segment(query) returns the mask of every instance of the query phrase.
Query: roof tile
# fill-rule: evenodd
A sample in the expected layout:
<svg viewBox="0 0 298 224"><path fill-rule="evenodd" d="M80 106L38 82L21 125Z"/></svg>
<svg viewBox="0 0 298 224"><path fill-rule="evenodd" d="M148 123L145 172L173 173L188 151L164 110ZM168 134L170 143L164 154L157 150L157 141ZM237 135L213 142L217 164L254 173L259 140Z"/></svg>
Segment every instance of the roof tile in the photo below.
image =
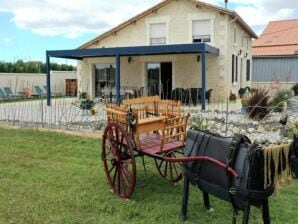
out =
<svg viewBox="0 0 298 224"><path fill-rule="evenodd" d="M257 40L253 41L252 52L253 50L253 55L292 55L298 53L298 19L294 19L290 20L273 21L269 23L261 35Z"/></svg>

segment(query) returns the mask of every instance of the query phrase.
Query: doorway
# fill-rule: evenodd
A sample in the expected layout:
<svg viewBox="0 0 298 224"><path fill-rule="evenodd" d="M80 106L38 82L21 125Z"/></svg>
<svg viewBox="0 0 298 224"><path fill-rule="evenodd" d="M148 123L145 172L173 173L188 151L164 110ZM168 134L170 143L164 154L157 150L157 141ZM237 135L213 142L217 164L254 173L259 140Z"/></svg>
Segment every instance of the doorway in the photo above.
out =
<svg viewBox="0 0 298 224"><path fill-rule="evenodd" d="M65 95L68 96L74 97L77 96L77 80L75 79L67 79L65 80L66 82L66 91Z"/></svg>
<svg viewBox="0 0 298 224"><path fill-rule="evenodd" d="M172 62L163 62L159 63L148 63L147 66L148 87L147 85L148 92L148 96L151 96L158 95L163 99L171 99L172 85Z"/></svg>

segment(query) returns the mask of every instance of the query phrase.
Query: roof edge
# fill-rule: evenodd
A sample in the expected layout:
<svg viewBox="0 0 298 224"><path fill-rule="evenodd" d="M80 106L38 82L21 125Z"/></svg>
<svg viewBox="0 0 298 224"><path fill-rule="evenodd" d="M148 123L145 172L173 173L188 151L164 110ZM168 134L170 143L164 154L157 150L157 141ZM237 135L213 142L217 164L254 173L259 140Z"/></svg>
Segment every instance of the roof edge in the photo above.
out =
<svg viewBox="0 0 298 224"><path fill-rule="evenodd" d="M176 0L165 0L148 9L135 16L128 20L109 30L94 38L78 47L77 49L83 49L105 38L110 35L123 29L127 26L131 24L136 22L138 20L143 18L153 12L167 5ZM185 0L191 2L200 6L205 7L209 9L224 13L231 16L236 17L239 24L244 30L250 34L253 38L258 39L257 35L243 19L235 11L227 9L210 4L196 0Z"/></svg>
<svg viewBox="0 0 298 224"><path fill-rule="evenodd" d="M97 41L99 41L103 39L111 34L120 30L131 24L144 17L148 15L154 11L159 9L163 7L173 1L175 0L165 0L148 9L140 13L128 20L105 32L98 36L92 39L86 43L78 47L78 49L86 48L87 47Z"/></svg>

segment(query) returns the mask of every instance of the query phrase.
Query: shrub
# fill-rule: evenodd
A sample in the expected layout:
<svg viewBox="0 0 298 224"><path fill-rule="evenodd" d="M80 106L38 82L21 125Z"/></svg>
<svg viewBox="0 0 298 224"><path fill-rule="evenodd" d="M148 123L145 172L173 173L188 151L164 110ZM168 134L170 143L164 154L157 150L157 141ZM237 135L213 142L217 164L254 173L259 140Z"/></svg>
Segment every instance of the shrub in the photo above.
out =
<svg viewBox="0 0 298 224"><path fill-rule="evenodd" d="M206 118L199 116L194 116L193 118L192 116L191 123L191 127L195 128L196 129L203 130L207 129L208 125L208 122Z"/></svg>
<svg viewBox="0 0 298 224"><path fill-rule="evenodd" d="M293 96L291 91L287 90L282 90L278 92L271 101L270 104L271 106L275 107L274 111L277 112L282 112L283 110L284 102L288 102L291 97Z"/></svg>
<svg viewBox="0 0 298 224"><path fill-rule="evenodd" d="M248 99L247 103L248 105L248 109L249 117L255 119L263 119L269 112L268 106L269 102L269 91L262 88L259 88L254 91Z"/></svg>
<svg viewBox="0 0 298 224"><path fill-rule="evenodd" d="M237 97L236 94L235 94L231 92L230 91L229 100L232 101L236 101Z"/></svg>
<svg viewBox="0 0 298 224"><path fill-rule="evenodd" d="M82 99L87 99L87 93L85 92L81 92L83 93L79 93L79 98Z"/></svg>
<svg viewBox="0 0 298 224"><path fill-rule="evenodd" d="M296 83L292 88L292 89L294 92L295 96L298 96L298 83Z"/></svg>
<svg viewBox="0 0 298 224"><path fill-rule="evenodd" d="M86 99L82 100L81 100L80 104L80 108L84 110L91 110L93 107L95 103L94 102L94 101Z"/></svg>

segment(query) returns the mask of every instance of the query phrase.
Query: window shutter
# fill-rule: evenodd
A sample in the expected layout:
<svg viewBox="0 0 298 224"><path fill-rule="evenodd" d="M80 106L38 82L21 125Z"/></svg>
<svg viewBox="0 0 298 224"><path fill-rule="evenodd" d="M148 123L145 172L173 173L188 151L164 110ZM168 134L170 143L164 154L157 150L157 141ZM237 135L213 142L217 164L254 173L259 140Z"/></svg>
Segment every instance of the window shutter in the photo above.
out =
<svg viewBox="0 0 298 224"><path fill-rule="evenodd" d="M250 81L250 61L248 58L246 65L246 81Z"/></svg>
<svg viewBox="0 0 298 224"><path fill-rule="evenodd" d="M234 71L235 65L234 67L235 63L235 56L236 55L232 54L232 81L231 79L232 85L234 81L234 77L235 69Z"/></svg>
<svg viewBox="0 0 298 224"><path fill-rule="evenodd" d="M166 24L164 23L157 23L155 24L150 24L150 38L165 38L166 36Z"/></svg>
<svg viewBox="0 0 298 224"><path fill-rule="evenodd" d="M194 20L192 23L192 33L194 42L209 42L211 41L210 37L211 33L211 21L209 20ZM196 41L196 40L200 40L201 41Z"/></svg>
<svg viewBox="0 0 298 224"><path fill-rule="evenodd" d="M234 67L236 67L235 72L235 82L239 81L238 80L238 57L236 54L235 58L236 56L236 61L235 62L236 66Z"/></svg>

